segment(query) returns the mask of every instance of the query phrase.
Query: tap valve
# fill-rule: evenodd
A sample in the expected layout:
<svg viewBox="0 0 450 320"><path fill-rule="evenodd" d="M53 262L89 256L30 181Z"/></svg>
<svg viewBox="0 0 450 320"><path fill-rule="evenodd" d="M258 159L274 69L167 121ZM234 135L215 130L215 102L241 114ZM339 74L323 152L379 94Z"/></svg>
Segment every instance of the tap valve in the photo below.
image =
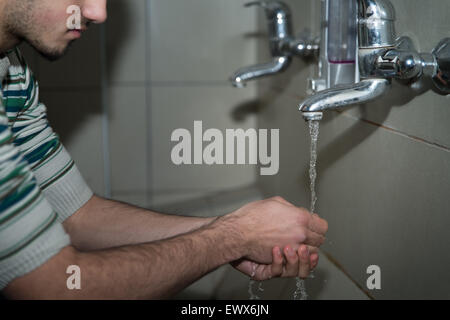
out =
<svg viewBox="0 0 450 320"><path fill-rule="evenodd" d="M299 108L305 120L310 120L320 116L323 111L372 101L384 95L390 88L393 79L416 81L423 76L430 76L437 90L444 94L450 94L450 38L442 39L431 53L418 53L410 37L401 37L396 39L394 24L395 20L395 11L389 0L358 0L358 64L360 81L354 84L336 86L316 93L300 103Z"/></svg>
<svg viewBox="0 0 450 320"><path fill-rule="evenodd" d="M235 72L230 80L234 86L240 88L244 87L247 81L282 72L290 65L293 55L304 58L317 56L319 48L318 40L307 37L298 39L293 37L291 18L291 13L289 7L282 2L276 1L254 1L245 4L245 7L258 6L264 9L268 22L268 29L269 43L272 60L270 62L242 68Z"/></svg>

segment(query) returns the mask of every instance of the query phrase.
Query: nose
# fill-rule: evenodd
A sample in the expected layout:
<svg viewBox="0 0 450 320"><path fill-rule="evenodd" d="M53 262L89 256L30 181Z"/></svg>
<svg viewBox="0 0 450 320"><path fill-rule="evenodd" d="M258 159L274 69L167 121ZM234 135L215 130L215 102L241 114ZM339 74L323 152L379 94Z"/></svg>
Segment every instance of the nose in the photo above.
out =
<svg viewBox="0 0 450 320"><path fill-rule="evenodd" d="M82 14L84 18L94 23L96 23L100 24L106 21L107 17L107 11L106 6L107 0L85 0L82 9Z"/></svg>

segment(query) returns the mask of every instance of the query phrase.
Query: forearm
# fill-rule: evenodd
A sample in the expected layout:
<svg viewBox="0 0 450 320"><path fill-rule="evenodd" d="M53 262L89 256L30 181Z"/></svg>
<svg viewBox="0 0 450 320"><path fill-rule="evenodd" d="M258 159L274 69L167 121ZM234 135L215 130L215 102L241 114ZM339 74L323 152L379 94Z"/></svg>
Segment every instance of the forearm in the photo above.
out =
<svg viewBox="0 0 450 320"><path fill-rule="evenodd" d="M10 298L37 299L74 299L127 299L164 298L177 292L207 273L228 262L238 259L244 255L245 246L239 233L230 225L222 221L195 231L169 239L147 244L142 244L91 252L80 252L70 247L65 249L48 263L27 275L13 282L4 293ZM68 290L66 286L67 275L65 271L67 267L73 264L79 266L81 271L81 290Z"/></svg>
<svg viewBox="0 0 450 320"><path fill-rule="evenodd" d="M113 200L109 200L94 196L91 200L76 213L65 222L64 226L71 237L72 244L80 250L94 250L134 244L145 243L168 238L195 230L212 222L215 218L206 218L190 217L162 214L151 211Z"/></svg>

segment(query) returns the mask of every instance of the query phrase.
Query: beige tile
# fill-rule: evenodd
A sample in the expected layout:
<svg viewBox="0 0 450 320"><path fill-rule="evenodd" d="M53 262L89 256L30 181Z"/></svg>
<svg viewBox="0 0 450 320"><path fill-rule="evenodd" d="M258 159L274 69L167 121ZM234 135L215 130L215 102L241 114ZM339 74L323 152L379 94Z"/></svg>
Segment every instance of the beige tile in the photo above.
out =
<svg viewBox="0 0 450 320"><path fill-rule="evenodd" d="M450 187L450 152L397 134L383 129L342 116L335 118L323 126L318 168L320 174L318 211L329 221L328 243L325 248L329 252L339 261L360 284L364 285L367 278L366 268L374 263L382 268L382 290L373 291L374 297L393 299L448 298L448 292L441 284L450 281L447 271L450 261L443 253L449 244L447 231L449 199L447 193ZM336 132L342 133L336 137Z"/></svg>
<svg viewBox="0 0 450 320"><path fill-rule="evenodd" d="M224 190L208 195L207 199L211 204L213 208L215 216L223 215L234 211L238 209L248 203L255 201L262 200L263 196L260 190L254 185L249 186L245 186L241 188L234 188L230 190Z"/></svg>
<svg viewBox="0 0 450 320"><path fill-rule="evenodd" d="M309 164L309 136L308 127L295 106L297 100L284 92L277 90L267 90L261 97L265 106L258 118L260 127L273 128L280 128L280 168L278 174L274 176L262 176L258 177L259 186L264 192L265 196L273 196L278 195L283 197L295 204L304 207L309 207L309 177L306 166Z"/></svg>
<svg viewBox="0 0 450 320"><path fill-rule="evenodd" d="M114 193L145 193L147 190L147 172L148 168L147 151L147 117L145 91L145 86L128 86L114 85L110 87L108 99L109 110L111 167L111 179L112 189Z"/></svg>
<svg viewBox="0 0 450 320"><path fill-rule="evenodd" d="M114 83L133 82L144 82L146 79L146 0L116 0L108 2L108 7L109 15L106 27L107 60L108 74L109 81Z"/></svg>
<svg viewBox="0 0 450 320"><path fill-rule="evenodd" d="M151 2L150 12L151 70L151 81L226 81L237 68L256 63L256 38L249 34L257 31L256 20L257 8L244 9L243 5L247 0L229 1L225 0L213 1L202 0L176 1L155 0Z"/></svg>
<svg viewBox="0 0 450 320"><path fill-rule="evenodd" d="M172 163L171 156L171 149L178 143L170 141L173 130L180 128L188 129L193 136L194 121L202 120L204 130L211 128L216 128L223 131L227 128L257 128L254 116L247 113L248 106L245 104L252 101L253 93L251 89L241 91L226 87L218 86L202 86L182 87L175 86L171 87L152 87L151 118L152 138L151 155L152 170L151 177L153 191L176 189L207 191L231 188L252 184L256 178L256 166L248 165L182 165L178 166ZM243 113L242 121L237 121L233 118L236 113L241 115L240 109Z"/></svg>
<svg viewBox="0 0 450 320"><path fill-rule="evenodd" d="M305 290L308 300L366 300L370 299L365 293L334 264L321 252L318 265L312 274L312 278L305 279ZM291 300L293 299L293 295L296 290L296 279L290 279L286 281L278 299Z"/></svg>
<svg viewBox="0 0 450 320"><path fill-rule="evenodd" d="M104 185L102 132L101 97L100 93L93 90L81 90L77 91L63 90L41 90L41 101L48 107L48 115L50 124L55 132L60 135L61 140L71 155L89 186L99 195L103 195L104 191Z"/></svg>

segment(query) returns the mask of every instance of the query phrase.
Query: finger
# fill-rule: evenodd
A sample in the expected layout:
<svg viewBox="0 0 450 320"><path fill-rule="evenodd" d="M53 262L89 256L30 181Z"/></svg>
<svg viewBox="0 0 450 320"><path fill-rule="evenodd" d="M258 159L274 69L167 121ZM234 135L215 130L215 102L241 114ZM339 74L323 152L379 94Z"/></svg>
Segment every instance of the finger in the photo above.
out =
<svg viewBox="0 0 450 320"><path fill-rule="evenodd" d="M308 228L313 231L320 234L324 235L327 231L328 229L328 225L327 221L319 217L318 215L314 213L314 214L311 215L311 219L309 219L309 223Z"/></svg>
<svg viewBox="0 0 450 320"><path fill-rule="evenodd" d="M298 274L299 272L298 276L303 279L308 277L308 276L310 272L310 259L308 250L308 246L303 245L301 246L300 246L298 251L298 255L300 259L300 264Z"/></svg>
<svg viewBox="0 0 450 320"><path fill-rule="evenodd" d="M252 273L253 265L252 261L241 259L240 260L234 261L230 263L232 266L241 272L249 276L250 277Z"/></svg>
<svg viewBox="0 0 450 320"><path fill-rule="evenodd" d="M325 237L321 234L315 232L308 229L304 230L306 238L303 243L311 246L318 247L324 243L325 239Z"/></svg>
<svg viewBox="0 0 450 320"><path fill-rule="evenodd" d="M267 280L271 278L271 274L270 265L258 265L256 269L255 276L251 278L254 280L261 281Z"/></svg>
<svg viewBox="0 0 450 320"><path fill-rule="evenodd" d="M284 249L285 256L287 260L287 262L285 268L285 272L283 273L283 277L292 277L297 276L299 265L299 259L297 253L292 247L292 246L287 245Z"/></svg>
<svg viewBox="0 0 450 320"><path fill-rule="evenodd" d="M308 246L308 250L310 255L310 266L312 270L314 268L313 264L314 260L314 259L312 258L317 256L316 260L316 264L317 264L318 256L318 247Z"/></svg>
<svg viewBox="0 0 450 320"><path fill-rule="evenodd" d="M274 247L272 252L273 256L273 260L270 270L271 268L271 277L281 276L283 269L283 258L281 250L279 247Z"/></svg>
<svg viewBox="0 0 450 320"><path fill-rule="evenodd" d="M318 250L320 250L316 247L312 246L308 246L308 249L310 253L310 255L313 253L318 253Z"/></svg>
<svg viewBox="0 0 450 320"><path fill-rule="evenodd" d="M311 254L310 252L310 264L311 270L315 268L317 266L319 258L319 255L317 253L313 253Z"/></svg>

